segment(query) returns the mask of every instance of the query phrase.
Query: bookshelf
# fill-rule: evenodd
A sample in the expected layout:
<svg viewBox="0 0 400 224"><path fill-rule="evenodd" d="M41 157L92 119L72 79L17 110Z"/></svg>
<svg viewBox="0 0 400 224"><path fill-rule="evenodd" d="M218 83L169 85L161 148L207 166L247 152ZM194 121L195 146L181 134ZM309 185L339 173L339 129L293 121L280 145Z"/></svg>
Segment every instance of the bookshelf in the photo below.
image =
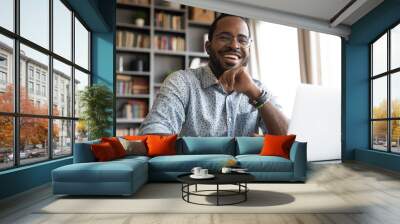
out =
<svg viewBox="0 0 400 224"><path fill-rule="evenodd" d="M116 124L117 136L137 134L138 129L149 111L166 76L172 72L192 66L196 67L208 62L208 56L204 50L204 39L211 22L204 22L192 19L192 9L188 6L157 0L117 0L116 41L116 109L117 113Z"/></svg>

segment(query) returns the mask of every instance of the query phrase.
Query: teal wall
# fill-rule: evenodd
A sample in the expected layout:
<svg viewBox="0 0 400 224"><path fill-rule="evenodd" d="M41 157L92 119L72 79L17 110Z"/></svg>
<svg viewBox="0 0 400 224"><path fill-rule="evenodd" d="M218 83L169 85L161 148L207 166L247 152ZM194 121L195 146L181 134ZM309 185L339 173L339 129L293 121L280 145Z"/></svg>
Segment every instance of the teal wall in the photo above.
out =
<svg viewBox="0 0 400 224"><path fill-rule="evenodd" d="M116 120L115 101L115 57L115 32L116 6L114 0L103 1L99 1L98 7L107 24L108 30L107 32L101 32L97 31L92 33L92 67L93 77L92 79L93 83L101 83L106 85L112 90L114 98L113 115L110 119L114 120L113 121L113 126L109 128L110 135L115 136L115 124Z"/></svg>
<svg viewBox="0 0 400 224"><path fill-rule="evenodd" d="M26 166L10 170L0 172L0 199L22 192L41 185L48 183L51 179L51 171L56 168L62 166L67 165L72 163L72 157L57 160L49 161L43 163Z"/></svg>
<svg viewBox="0 0 400 224"><path fill-rule="evenodd" d="M91 42L92 46L91 59L92 63L91 67L92 71L92 83L104 83L114 92L114 82L115 77L114 72L114 59L115 9L115 0L66 0L79 15L88 26L92 32ZM62 166L72 163L72 157L50 161L38 164L30 165L10 170L0 172L0 199L16 194L47 183L51 181L51 171L56 168ZM113 127L110 127L110 132L114 132Z"/></svg>
<svg viewBox="0 0 400 224"><path fill-rule="evenodd" d="M394 155L383 155L379 152L369 150L370 133L369 114L369 107L370 103L369 92L369 48L368 44L394 24L400 22L400 0L385 0L385 1L361 19L351 27L351 35L348 41L342 40L343 50L343 83L342 88L343 100L343 135L342 160L356 160L394 170L398 170L400 165L399 157Z"/></svg>

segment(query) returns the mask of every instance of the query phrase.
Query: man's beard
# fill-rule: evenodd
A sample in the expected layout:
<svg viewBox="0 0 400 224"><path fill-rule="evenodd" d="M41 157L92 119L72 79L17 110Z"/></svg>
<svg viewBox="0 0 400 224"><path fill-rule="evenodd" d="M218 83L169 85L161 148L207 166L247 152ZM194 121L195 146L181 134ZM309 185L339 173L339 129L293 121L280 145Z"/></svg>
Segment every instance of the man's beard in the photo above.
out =
<svg viewBox="0 0 400 224"><path fill-rule="evenodd" d="M219 60L216 54L213 50L211 50L209 56L210 62L209 62L211 70L212 70L217 79L219 79L219 77L228 69L225 69L222 65L223 62L219 61Z"/></svg>
<svg viewBox="0 0 400 224"><path fill-rule="evenodd" d="M210 67L217 79L221 78L220 77L225 71L230 69L236 65L230 65L227 67L224 66L224 62L219 59L221 58L218 58L217 54L214 50L210 50L209 55L209 59L210 59L209 63ZM232 52L239 52L242 56L243 58L242 59L243 66L247 66L248 58L249 57L243 57L245 55L239 51L241 50L237 50L230 48L226 48L220 51L223 53Z"/></svg>

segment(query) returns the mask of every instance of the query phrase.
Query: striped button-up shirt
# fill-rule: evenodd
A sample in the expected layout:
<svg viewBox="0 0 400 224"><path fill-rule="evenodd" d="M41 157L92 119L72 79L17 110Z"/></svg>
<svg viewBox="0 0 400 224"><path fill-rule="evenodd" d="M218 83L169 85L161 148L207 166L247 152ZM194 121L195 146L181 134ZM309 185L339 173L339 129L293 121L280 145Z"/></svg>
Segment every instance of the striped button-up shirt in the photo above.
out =
<svg viewBox="0 0 400 224"><path fill-rule="evenodd" d="M249 136L254 133L258 133L260 127L265 134L267 130L258 110L249 103L249 99L246 95L236 92L230 94L226 94L208 65L197 69L190 69L177 71L167 77L163 83L151 109L145 120L140 127L140 134L160 133L177 134L181 136ZM258 80L254 80L257 86L267 91L265 87ZM271 101L274 105L279 107L272 97Z"/></svg>

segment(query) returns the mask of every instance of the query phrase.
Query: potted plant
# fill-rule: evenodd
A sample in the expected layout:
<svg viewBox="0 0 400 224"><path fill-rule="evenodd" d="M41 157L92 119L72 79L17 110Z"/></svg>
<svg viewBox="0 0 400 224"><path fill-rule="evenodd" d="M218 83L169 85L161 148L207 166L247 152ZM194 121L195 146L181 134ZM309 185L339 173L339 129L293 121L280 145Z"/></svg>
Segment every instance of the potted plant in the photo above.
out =
<svg viewBox="0 0 400 224"><path fill-rule="evenodd" d="M113 99L113 95L109 88L102 84L95 84L85 88L80 94L80 102L79 106L81 107L82 111L81 119L87 128L88 134L88 139L91 140L96 139L107 136L110 136L110 134L107 130L112 126L112 115Z"/></svg>

